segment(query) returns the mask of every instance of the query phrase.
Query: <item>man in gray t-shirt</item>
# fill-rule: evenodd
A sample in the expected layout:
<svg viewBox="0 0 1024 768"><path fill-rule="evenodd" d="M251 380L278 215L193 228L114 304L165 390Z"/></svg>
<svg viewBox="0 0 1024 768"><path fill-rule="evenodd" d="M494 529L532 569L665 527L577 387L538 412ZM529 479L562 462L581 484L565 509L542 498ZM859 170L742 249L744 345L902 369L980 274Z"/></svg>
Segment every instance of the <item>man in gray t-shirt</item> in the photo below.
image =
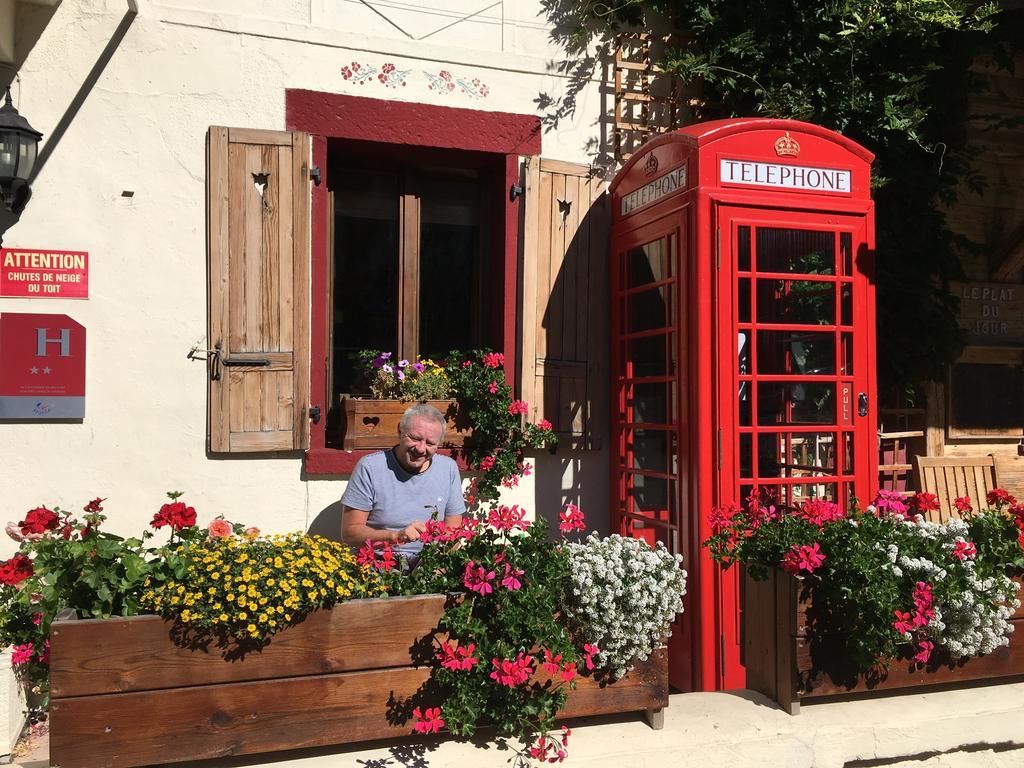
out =
<svg viewBox="0 0 1024 768"><path fill-rule="evenodd" d="M349 546L360 547L367 541L385 541L395 546L395 554L409 558L418 554L424 544L418 540L427 523L433 516L452 527L460 526L465 509L458 467L451 458L435 455L445 430L445 419L433 406L418 404L407 409L398 427L399 442L394 448L364 456L357 464L341 500L343 505L342 538Z"/></svg>

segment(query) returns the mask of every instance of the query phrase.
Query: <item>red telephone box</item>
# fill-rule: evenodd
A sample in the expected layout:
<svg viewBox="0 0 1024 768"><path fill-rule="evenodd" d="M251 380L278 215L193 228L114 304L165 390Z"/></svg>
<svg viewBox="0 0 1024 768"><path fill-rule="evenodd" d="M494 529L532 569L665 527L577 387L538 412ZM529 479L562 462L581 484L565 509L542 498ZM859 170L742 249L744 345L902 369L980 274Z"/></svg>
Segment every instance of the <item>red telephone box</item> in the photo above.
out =
<svg viewBox="0 0 1024 768"><path fill-rule="evenodd" d="M699 124L653 139L637 151L612 181L611 322L612 350L612 524L620 533L663 542L674 552L682 552L689 579L686 608L670 642L670 680L680 690L712 690L744 687L740 568L721 571L699 546L710 533L708 515L713 506L742 502L754 487L773 487L783 505L795 505L807 498L829 498L847 507L851 498L871 499L877 485L873 204L870 198L870 152L830 130L793 120L734 119Z"/></svg>

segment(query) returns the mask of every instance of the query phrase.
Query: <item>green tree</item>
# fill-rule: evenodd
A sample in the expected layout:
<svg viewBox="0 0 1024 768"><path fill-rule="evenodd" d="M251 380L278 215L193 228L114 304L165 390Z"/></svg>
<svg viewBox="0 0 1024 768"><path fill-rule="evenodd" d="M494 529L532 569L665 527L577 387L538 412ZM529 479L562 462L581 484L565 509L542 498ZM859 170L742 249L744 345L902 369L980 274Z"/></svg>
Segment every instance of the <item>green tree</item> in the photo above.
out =
<svg viewBox="0 0 1024 768"><path fill-rule="evenodd" d="M867 0L740 3L733 0L578 0L571 2L549 0L548 8L569 47L581 50L593 39L610 38L623 28L674 29L686 43L667 53L663 66L700 90L704 104L699 119L757 115L805 120L836 130L876 153L873 180L876 214L879 379L883 386L905 387L929 378L938 379L964 343L956 319L958 303L945 287L948 280L962 277L960 253L976 246L947 228L943 207L954 203L960 182L977 191L984 181L970 170L968 97L986 84L969 66L985 54L1007 67L1024 27L1021 11L1004 9L996 2L975 3L962 0Z"/></svg>

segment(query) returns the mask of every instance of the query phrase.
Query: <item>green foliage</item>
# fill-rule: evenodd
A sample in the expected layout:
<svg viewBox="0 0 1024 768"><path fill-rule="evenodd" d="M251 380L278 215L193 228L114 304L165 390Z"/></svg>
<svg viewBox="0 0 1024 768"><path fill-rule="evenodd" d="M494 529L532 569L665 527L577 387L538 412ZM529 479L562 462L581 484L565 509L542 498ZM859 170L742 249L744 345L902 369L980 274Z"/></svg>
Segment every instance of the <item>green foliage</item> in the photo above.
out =
<svg viewBox="0 0 1024 768"><path fill-rule="evenodd" d="M428 359L420 359L413 361L395 359L392 353L375 350L361 350L356 356L360 364L359 372L360 382L356 385L376 399L394 399L405 401L444 400L452 396L451 387L443 367Z"/></svg>
<svg viewBox="0 0 1024 768"><path fill-rule="evenodd" d="M528 413L528 403L512 398L512 389L504 375L504 355L486 350L477 350L467 354L453 353L446 363L446 369L453 393L459 402L460 415L474 430L463 448L469 463L481 471L481 475L474 479L469 501L490 501L498 498L501 486L512 487L518 484L519 478L530 471L525 459L525 451L554 445L557 441L549 422L542 420L536 424L527 423L523 418Z"/></svg>
<svg viewBox="0 0 1024 768"><path fill-rule="evenodd" d="M580 657L571 637L556 616L568 583L568 550L549 541L545 521L527 522L518 508L500 507L489 514L490 525L472 515L455 537L440 524L433 524L424 538L428 541L415 568L391 586L400 594L460 593L450 600L439 628L448 633L448 643L471 649L476 661L469 670L442 667L443 649L439 643L431 651L431 690L440 692L446 728L459 736L472 736L480 724L492 725L500 734L528 739L534 732L546 733L554 727L554 717L574 683L563 680L561 672L568 664L573 672ZM498 662L518 659L528 660L531 677L517 685L505 685L492 677ZM532 677L532 673L540 670L545 659L559 657L557 675ZM526 528L524 533L513 533L515 527ZM515 581L505 581L511 573Z"/></svg>
<svg viewBox="0 0 1024 768"><path fill-rule="evenodd" d="M834 129L876 153L873 174L876 204L879 380L901 387L929 378L937 380L962 348L962 336L956 321L958 303L945 288L946 280L962 278L959 254L973 245L948 230L940 206L954 202L959 184L977 190L983 182L970 170L966 131L969 118L968 95L981 89L983 81L968 68L980 56L989 54L1006 64L1007 43L1020 44L1021 11L1002 10L996 2L916 0L853 0L844 3L796 2L739 3L734 0L627 0L618 4L596 0L548 1L549 12L560 22L568 46L583 49L592 37L607 38L632 25L660 31L667 22L686 41L661 64L688 84L699 87L703 102L698 119L753 115L799 119Z"/></svg>
<svg viewBox="0 0 1024 768"><path fill-rule="evenodd" d="M987 653L1006 643L1011 628L1006 620L1017 603L1017 587L1009 578L1024 569L1024 510L995 508L975 513L965 507L965 519L952 518L943 524L925 522L914 512L936 508L934 495L920 494L905 503L897 493L882 492L873 507L844 514L834 503L818 500L807 501L798 509L787 510L753 497L744 508L718 509L711 514L714 533L705 543L714 559L726 567L741 562L753 579L763 580L771 569L779 568L798 576L803 595L809 598L808 635L816 646L838 648L863 672L901 656L926 664L934 647L953 659ZM896 626L901 617L913 624L910 628Z"/></svg>

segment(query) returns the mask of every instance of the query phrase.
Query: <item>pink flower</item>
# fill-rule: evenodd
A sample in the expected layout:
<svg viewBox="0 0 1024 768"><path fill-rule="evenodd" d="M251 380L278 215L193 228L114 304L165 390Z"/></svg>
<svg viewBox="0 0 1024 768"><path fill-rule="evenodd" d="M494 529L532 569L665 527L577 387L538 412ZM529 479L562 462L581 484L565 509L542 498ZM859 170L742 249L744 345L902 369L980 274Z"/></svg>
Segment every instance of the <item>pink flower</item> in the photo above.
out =
<svg viewBox="0 0 1024 768"><path fill-rule="evenodd" d="M578 506L571 503L567 503L563 511L559 512L559 530L563 533L568 533L574 531L582 531L586 529L584 515Z"/></svg>
<svg viewBox="0 0 1024 768"><path fill-rule="evenodd" d="M537 424L538 427L543 430L552 430L552 423L546 419L541 419Z"/></svg>
<svg viewBox="0 0 1024 768"><path fill-rule="evenodd" d="M914 627L924 627L928 625L934 617L934 612L932 607L934 602L932 585L918 581L913 594L913 599L915 610L913 618Z"/></svg>
<svg viewBox="0 0 1024 768"><path fill-rule="evenodd" d="M914 655L913 659L916 663L923 664L927 663L934 648L934 644L930 641L924 640L918 644L918 652Z"/></svg>
<svg viewBox="0 0 1024 768"><path fill-rule="evenodd" d="M962 541L956 541L951 556L963 561L969 558L972 559L977 555L977 551L976 547L972 542Z"/></svg>
<svg viewBox="0 0 1024 768"><path fill-rule="evenodd" d="M563 726L560 739L546 733L539 736L536 745L529 749L530 757L541 762L555 763L564 761L567 756L567 748L568 738L571 732L567 726Z"/></svg>
<svg viewBox="0 0 1024 768"><path fill-rule="evenodd" d="M825 556L820 550L820 544L816 542L812 545L794 545L784 557L780 564L783 569L794 574L803 571L811 574L824 563Z"/></svg>
<svg viewBox="0 0 1024 768"><path fill-rule="evenodd" d="M570 663L566 663L562 669L561 676L564 682L569 682L574 679L577 673L577 667L576 663L572 662Z"/></svg>
<svg viewBox="0 0 1024 768"><path fill-rule="evenodd" d="M903 612L896 610L895 612L896 620L893 625L897 632L904 634L910 632L914 629L914 625L911 619L911 614L908 612Z"/></svg>
<svg viewBox="0 0 1024 768"><path fill-rule="evenodd" d="M585 665L588 671L591 671L595 669L595 665L593 659L594 656L599 653L599 649L596 645L588 644L584 644L583 649Z"/></svg>
<svg viewBox="0 0 1024 768"><path fill-rule="evenodd" d="M488 471L494 466L495 460L495 456L485 456L479 463L479 468L484 471Z"/></svg>
<svg viewBox="0 0 1024 768"><path fill-rule="evenodd" d="M473 560L467 562L464 573L464 584L467 589L471 590L483 595L493 592L493 586L490 581L495 577L495 571L486 571L483 566L476 566Z"/></svg>
<svg viewBox="0 0 1024 768"><path fill-rule="evenodd" d="M504 355L501 353L492 352L484 355L483 362L483 366L490 368L498 368L504 365Z"/></svg>
<svg viewBox="0 0 1024 768"><path fill-rule="evenodd" d="M972 511L972 499L968 496L955 498L954 505L957 510L962 513Z"/></svg>
<svg viewBox="0 0 1024 768"><path fill-rule="evenodd" d="M41 624L44 614L42 613L33 613L32 617L32 621L35 626L39 626Z"/></svg>
<svg viewBox="0 0 1024 768"><path fill-rule="evenodd" d="M370 566L378 570L389 571L395 567L396 562L391 546L386 542L375 542L367 540L359 550L357 556L357 562L359 565ZM376 548L382 550L378 559Z"/></svg>
<svg viewBox="0 0 1024 768"><path fill-rule="evenodd" d="M425 530L420 533L420 539L423 543L440 542L448 542L456 539L455 532L446 525L444 521L436 520L426 521Z"/></svg>
<svg viewBox="0 0 1024 768"><path fill-rule="evenodd" d="M231 536L233 531L231 523L221 518L216 518L208 524L208 533L211 538L225 538Z"/></svg>
<svg viewBox="0 0 1024 768"><path fill-rule="evenodd" d="M529 409L528 403L522 400L513 400L508 407L508 413L511 415L524 415L528 413Z"/></svg>
<svg viewBox="0 0 1024 768"><path fill-rule="evenodd" d="M908 507L903 497L899 492L886 490L880 490L874 502L874 506L881 512L887 512L897 517L906 518Z"/></svg>
<svg viewBox="0 0 1024 768"><path fill-rule="evenodd" d="M444 727L445 722L442 718L442 707L427 708L424 713L419 707L413 708L413 716L418 719L414 726L414 731L421 734L437 733Z"/></svg>
<svg viewBox="0 0 1024 768"><path fill-rule="evenodd" d="M491 394L496 394L498 390L498 386L497 382L493 381L489 383L488 389Z"/></svg>
<svg viewBox="0 0 1024 768"><path fill-rule="evenodd" d="M34 646L30 643L12 646L12 665L21 665L30 662L35 651Z"/></svg>
<svg viewBox="0 0 1024 768"><path fill-rule="evenodd" d="M40 664L44 665L48 665L50 660L50 642L48 638L44 642L44 649L43 653L39 655L38 660Z"/></svg>
<svg viewBox="0 0 1024 768"><path fill-rule="evenodd" d="M519 577L524 576L524 570L514 568L506 562L504 575L501 581L502 586L511 591L518 591L522 586L522 582Z"/></svg>
<svg viewBox="0 0 1024 768"><path fill-rule="evenodd" d="M824 499L810 499L805 501L795 515L820 527L828 523L844 519L845 515L839 505Z"/></svg>
<svg viewBox="0 0 1024 768"><path fill-rule="evenodd" d="M441 661L442 667L454 671L470 671L478 663L478 658L472 655L475 649L475 643L469 643L466 647L462 647L444 642L441 647L441 651L435 657Z"/></svg>
<svg viewBox="0 0 1024 768"><path fill-rule="evenodd" d="M557 654L554 657L549 649L544 649L544 660L541 665L544 670L550 675L553 676L559 672L562 658L562 654Z"/></svg>
<svg viewBox="0 0 1024 768"><path fill-rule="evenodd" d="M22 535L20 528L15 522L8 522L5 529L8 536L16 542L20 542L24 541L26 537Z"/></svg>
<svg viewBox="0 0 1024 768"><path fill-rule="evenodd" d="M260 529L254 526L250 526L243 531L243 535L247 538L252 539L258 537L260 534Z"/></svg>
<svg viewBox="0 0 1024 768"><path fill-rule="evenodd" d="M510 506L502 505L489 511L488 516L487 523L499 531L508 531L518 528L525 531L531 523L525 519L526 512L517 505Z"/></svg>
<svg viewBox="0 0 1024 768"><path fill-rule="evenodd" d="M533 659L521 651L514 660L493 658L492 661L493 670L489 676L499 684L512 688L528 682L533 672Z"/></svg>

